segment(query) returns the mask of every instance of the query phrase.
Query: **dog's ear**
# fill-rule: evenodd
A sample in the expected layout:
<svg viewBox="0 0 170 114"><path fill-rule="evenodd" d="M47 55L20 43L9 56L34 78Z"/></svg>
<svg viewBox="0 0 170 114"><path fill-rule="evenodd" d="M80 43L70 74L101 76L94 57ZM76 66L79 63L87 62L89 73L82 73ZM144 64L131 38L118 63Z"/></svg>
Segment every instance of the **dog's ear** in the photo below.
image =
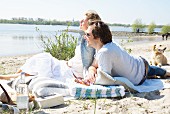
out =
<svg viewBox="0 0 170 114"><path fill-rule="evenodd" d="M155 50L156 46L156 44L152 46L154 47L151 49Z"/></svg>
<svg viewBox="0 0 170 114"><path fill-rule="evenodd" d="M163 50L164 52L166 50L166 46Z"/></svg>

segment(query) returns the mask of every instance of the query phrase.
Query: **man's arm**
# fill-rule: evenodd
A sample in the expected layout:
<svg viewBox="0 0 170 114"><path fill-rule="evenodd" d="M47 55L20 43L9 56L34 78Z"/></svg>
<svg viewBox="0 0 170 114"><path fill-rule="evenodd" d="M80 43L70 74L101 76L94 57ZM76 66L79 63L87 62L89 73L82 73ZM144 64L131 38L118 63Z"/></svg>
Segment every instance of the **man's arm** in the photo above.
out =
<svg viewBox="0 0 170 114"><path fill-rule="evenodd" d="M88 73L85 79L86 80L90 81L92 83L96 82L95 81L95 77L96 79L97 73L98 63L96 59L94 59L92 64L88 69Z"/></svg>

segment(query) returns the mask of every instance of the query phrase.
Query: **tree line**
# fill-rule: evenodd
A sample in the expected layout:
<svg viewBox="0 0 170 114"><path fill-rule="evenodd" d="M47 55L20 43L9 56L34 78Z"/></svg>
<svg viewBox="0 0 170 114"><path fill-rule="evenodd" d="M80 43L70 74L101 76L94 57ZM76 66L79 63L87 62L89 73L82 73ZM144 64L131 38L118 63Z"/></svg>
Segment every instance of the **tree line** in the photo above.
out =
<svg viewBox="0 0 170 114"><path fill-rule="evenodd" d="M4 23L19 24L27 24L44 25L68 25L69 22L69 25L74 26L79 26L80 21L73 21L75 20L69 21L58 21L54 19L55 20L47 20L42 18L32 19L34 18L30 18L18 17L20 18L4 19L0 19L0 23ZM170 26L169 24L165 25L157 25L153 22L152 21L149 25L143 24L141 19L136 19L133 23L132 25L128 24L112 23L114 24L106 23L110 26L119 26L128 27L132 27L132 31L135 32L143 32L145 28L147 28L147 32L150 34L154 33L155 32L154 29L157 28L161 28L161 32L162 34L169 33L170 31Z"/></svg>
<svg viewBox="0 0 170 114"><path fill-rule="evenodd" d="M69 25L74 26L79 26L80 21L73 21L75 20L69 21L58 21L54 19L55 20L47 20L42 18L32 19L34 18L30 18L18 17L20 18L5 19L0 19L0 23L4 23L19 24L29 24L44 25L68 25L69 22ZM120 26L129 27L132 25L128 24L124 24L114 23L115 24L106 23L110 26Z"/></svg>
<svg viewBox="0 0 170 114"><path fill-rule="evenodd" d="M153 22L152 22L148 25L143 24L141 19L136 19L131 26L132 27L132 31L135 32L140 33L138 32L143 32L146 27L147 29L148 34L153 34L155 32L155 28L161 28L161 34L163 34L170 33L170 25L169 24L165 25L157 25Z"/></svg>
<svg viewBox="0 0 170 114"><path fill-rule="evenodd" d="M41 18L34 19L32 18L27 18L22 17L18 18L6 19L0 19L0 23L4 23L17 24L28 24L43 25L68 25L69 22L72 26L79 26L79 21L58 21L54 19L55 20L48 20Z"/></svg>

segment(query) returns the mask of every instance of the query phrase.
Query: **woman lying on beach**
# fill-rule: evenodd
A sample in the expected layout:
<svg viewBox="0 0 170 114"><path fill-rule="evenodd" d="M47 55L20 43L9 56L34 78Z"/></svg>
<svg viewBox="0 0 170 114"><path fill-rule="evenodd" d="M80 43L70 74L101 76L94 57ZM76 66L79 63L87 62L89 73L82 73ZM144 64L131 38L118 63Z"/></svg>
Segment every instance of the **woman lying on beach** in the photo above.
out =
<svg viewBox="0 0 170 114"><path fill-rule="evenodd" d="M95 21L90 23L88 28L85 32L85 38L87 41L88 46L90 46L96 49L96 54L92 66L89 67L88 72L89 72L86 79L93 83L95 82L95 79L97 75L97 69L98 69L105 72L114 77L120 76L126 78L130 81L135 85L141 85L145 80L145 79L155 75L160 77L163 78L170 77L170 72L168 72L164 69L156 66L150 66L146 60L144 58L140 57L134 57L128 54L123 48L119 46L116 42L112 41L112 35L110 30L109 29L108 25L101 21Z"/></svg>
<svg viewBox="0 0 170 114"><path fill-rule="evenodd" d="M74 76L78 77L82 77L83 79L83 68L87 68L91 65L94 58L95 49L90 47L87 47L87 43L85 39L84 38L84 34L81 34L81 35L78 40L78 44L75 50L75 56L71 59L69 61L59 60L51 56L51 54L47 53L42 53L35 55L26 61L26 63L15 73L17 74L5 75L0 75L0 79L4 79L8 80L12 78L15 78L19 76L21 72L25 72L26 74L26 76L30 76L36 74L37 72L38 76L44 76L52 78L65 82L67 78L68 79L73 78ZM80 22L80 29L84 31L87 29L89 20L101 20L100 16L94 11L90 10L85 13L84 17Z"/></svg>

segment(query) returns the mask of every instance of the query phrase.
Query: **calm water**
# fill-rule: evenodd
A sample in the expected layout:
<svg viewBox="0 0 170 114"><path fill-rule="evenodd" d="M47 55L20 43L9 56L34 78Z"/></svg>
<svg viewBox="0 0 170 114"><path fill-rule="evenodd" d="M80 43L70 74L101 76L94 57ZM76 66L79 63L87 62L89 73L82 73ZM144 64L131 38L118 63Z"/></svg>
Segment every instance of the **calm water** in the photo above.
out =
<svg viewBox="0 0 170 114"><path fill-rule="evenodd" d="M0 24L0 56L11 56L16 55L31 54L41 52L43 51L42 44L42 43L39 37L40 34L36 31L36 27L38 27L43 35L53 38L57 30L63 30L67 28L67 26L59 26L41 25L31 25L13 24ZM79 27L69 27L72 29L79 29ZM73 33L74 36L79 35L74 33Z"/></svg>
<svg viewBox="0 0 170 114"><path fill-rule="evenodd" d="M31 25L13 24L0 24L0 56L12 56L17 55L32 54L40 52L43 52L42 43L39 37L39 33L36 31L36 27L38 27L43 35L45 35L48 37L54 38L54 36L58 30L63 30L67 28L67 26L58 25L54 26L50 25ZM131 32L132 29L129 27L111 27L109 28L113 31L127 31ZM117 41L120 41L120 39L128 39L125 37L115 37L113 38ZM78 27L70 26L69 29L74 29L78 30L80 28ZM78 33L70 33L76 37L78 37ZM159 29L154 30L158 32L161 30ZM136 40L140 41L142 40L138 39Z"/></svg>

